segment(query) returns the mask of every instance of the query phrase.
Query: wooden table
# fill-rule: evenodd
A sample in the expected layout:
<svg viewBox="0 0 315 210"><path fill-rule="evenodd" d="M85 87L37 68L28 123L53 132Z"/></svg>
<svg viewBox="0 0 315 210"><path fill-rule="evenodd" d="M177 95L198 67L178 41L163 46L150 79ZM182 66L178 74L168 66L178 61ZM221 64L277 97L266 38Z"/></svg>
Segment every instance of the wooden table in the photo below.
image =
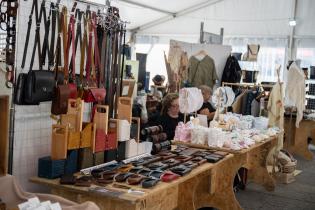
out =
<svg viewBox="0 0 315 210"><path fill-rule="evenodd" d="M234 164L232 165L234 173L233 172L234 177L239 168L244 167L248 169L248 179L258 184L261 184L268 191L274 191L275 187L275 181L269 173L267 169L267 159L268 155L272 149L277 145L278 135L267 139L262 142L256 144L247 149L237 150L239 151L223 148L209 147L205 145L194 144L181 142L177 141L173 142L176 144L183 144L192 147L207 149L213 149L217 150L226 151L234 154L233 161L234 159Z"/></svg>
<svg viewBox="0 0 315 210"><path fill-rule="evenodd" d="M289 118L285 118L284 128L285 130L285 136L284 148L291 152L291 153L299 155L308 160L313 160L314 154L309 150L308 145L308 137L312 137L312 143L314 143L315 141L315 121L313 120L302 119L299 125L299 129L295 127L295 123L296 119L294 118L293 117L291 124Z"/></svg>
<svg viewBox="0 0 315 210"><path fill-rule="evenodd" d="M239 204L235 197L233 190L233 182L235 174L238 169L238 158L230 154L216 164L207 163L200 166L195 169L190 173L170 183L165 183L161 182L151 189L144 189L132 186L133 189L144 191L144 195L136 195L128 193L128 190L109 187L106 188L122 192L117 196L111 196L106 193L102 194L88 191L88 188L65 185L59 185L59 179L50 180L42 178L34 177L30 179L32 182L49 186L52 193L76 202L93 201L102 209L129 210L151 209L154 210L169 210L173 209L184 210L190 210L208 206L215 207L222 210L241 209Z"/></svg>

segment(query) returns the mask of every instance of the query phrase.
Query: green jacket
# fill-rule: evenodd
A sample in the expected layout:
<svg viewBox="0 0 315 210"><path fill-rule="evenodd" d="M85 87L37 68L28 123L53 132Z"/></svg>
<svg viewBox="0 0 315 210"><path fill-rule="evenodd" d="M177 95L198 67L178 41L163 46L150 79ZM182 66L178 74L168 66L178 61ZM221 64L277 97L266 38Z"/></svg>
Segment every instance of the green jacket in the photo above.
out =
<svg viewBox="0 0 315 210"><path fill-rule="evenodd" d="M201 85L206 85L212 88L213 88L214 85L216 80L218 80L218 75L217 77L214 61L212 58L207 55L199 61L195 56L191 56L189 60L188 77L188 82L194 87L198 87Z"/></svg>

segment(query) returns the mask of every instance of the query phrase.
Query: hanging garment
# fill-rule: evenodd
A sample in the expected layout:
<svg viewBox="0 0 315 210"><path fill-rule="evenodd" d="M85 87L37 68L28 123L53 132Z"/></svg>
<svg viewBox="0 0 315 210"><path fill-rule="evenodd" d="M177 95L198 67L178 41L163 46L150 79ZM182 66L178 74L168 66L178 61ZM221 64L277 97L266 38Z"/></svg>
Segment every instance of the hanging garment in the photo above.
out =
<svg viewBox="0 0 315 210"><path fill-rule="evenodd" d="M284 96L283 85L278 82L273 86L273 87L269 97L267 108L268 112L268 126L271 127L276 126L280 128L281 131L283 129L284 117ZM267 162L272 163L273 163L273 158L278 156L279 152L283 147L283 133L280 133L278 137L278 141L276 147L271 150L267 158Z"/></svg>
<svg viewBox="0 0 315 210"><path fill-rule="evenodd" d="M280 127L280 118L283 118L284 110L283 97L283 88L281 84L280 83L276 83L273 87L269 97L267 109L268 109L268 117L269 121L268 123L269 127L277 126Z"/></svg>
<svg viewBox="0 0 315 210"><path fill-rule="evenodd" d="M258 92L259 91L249 91L247 96L246 103L244 106L245 106L245 112L241 114L246 115L251 115L251 109L252 101L259 95Z"/></svg>
<svg viewBox="0 0 315 210"><path fill-rule="evenodd" d="M246 111L246 109L247 105L246 107L248 95L250 91L246 91L245 94L242 99L241 112L241 114L245 115Z"/></svg>
<svg viewBox="0 0 315 210"><path fill-rule="evenodd" d="M241 69L239 65L238 60L233 56L229 56L226 62L223 73L221 81L221 86L222 84L222 82L239 83L241 79ZM234 85L233 90L237 89L236 85L235 87Z"/></svg>
<svg viewBox="0 0 315 210"><path fill-rule="evenodd" d="M241 114L242 112L242 104L243 98L246 94L246 91L245 91L241 93L236 99L232 105L233 113Z"/></svg>
<svg viewBox="0 0 315 210"><path fill-rule="evenodd" d="M170 65L171 70L176 73L180 72L179 71L180 66L181 56L183 52L183 51L181 47L177 45L172 45L171 43L168 55L168 61Z"/></svg>
<svg viewBox="0 0 315 210"><path fill-rule="evenodd" d="M191 56L189 60L188 81L193 87L198 87L201 85L207 85L212 88L214 87L215 82L218 78L216 71L215 65L213 59L207 55L206 55L200 60L198 60L195 56Z"/></svg>
<svg viewBox="0 0 315 210"><path fill-rule="evenodd" d="M186 52L182 52L180 60L180 64L178 73L179 79L179 80L184 81L186 81L188 78L188 64L189 62L188 57Z"/></svg>
<svg viewBox="0 0 315 210"><path fill-rule="evenodd" d="M299 127L299 124L303 117L303 112L305 108L305 76L302 70L297 66L295 62L293 62L290 66L288 73L287 79L286 92L286 99L290 101L290 105L294 106L297 108L296 127Z"/></svg>
<svg viewBox="0 0 315 210"><path fill-rule="evenodd" d="M259 102L255 99L254 99L251 104L251 115L255 117L259 117L260 111L260 102Z"/></svg>

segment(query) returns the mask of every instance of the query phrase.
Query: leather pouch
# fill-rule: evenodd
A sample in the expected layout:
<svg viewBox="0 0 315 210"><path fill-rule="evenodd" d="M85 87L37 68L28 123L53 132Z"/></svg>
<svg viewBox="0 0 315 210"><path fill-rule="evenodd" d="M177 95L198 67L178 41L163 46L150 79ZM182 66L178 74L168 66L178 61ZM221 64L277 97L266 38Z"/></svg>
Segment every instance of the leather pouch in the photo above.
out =
<svg viewBox="0 0 315 210"><path fill-rule="evenodd" d="M132 185L136 185L140 183L141 183L141 182L145 177L141 175L137 174L132 174L134 175L129 176L126 181L128 183L126 184Z"/></svg>
<svg viewBox="0 0 315 210"><path fill-rule="evenodd" d="M76 177L71 174L67 175L63 175L60 179L60 184L67 185L74 185L76 182Z"/></svg>
<svg viewBox="0 0 315 210"><path fill-rule="evenodd" d="M70 89L69 91L68 85L58 85L55 89L53 98L52 100L51 113L55 115L66 114L67 112L68 103L68 99L70 94Z"/></svg>
<svg viewBox="0 0 315 210"><path fill-rule="evenodd" d="M86 90L85 89L83 97L85 102L100 102L104 101L106 94L106 90L103 88L90 88Z"/></svg>
<svg viewBox="0 0 315 210"><path fill-rule="evenodd" d="M189 171L190 173L192 169L186 166L182 165L177 165L179 166L176 166L170 169L172 172L177 174L183 176L189 173Z"/></svg>
<svg viewBox="0 0 315 210"><path fill-rule="evenodd" d="M160 180L156 178L146 178L141 182L141 186L144 188L150 188L156 185Z"/></svg>
<svg viewBox="0 0 315 210"><path fill-rule="evenodd" d="M204 158L206 158L208 162L213 163L219 162L218 161L222 158L220 158L217 156L209 155Z"/></svg>
<svg viewBox="0 0 315 210"><path fill-rule="evenodd" d="M115 181L118 182L123 182L130 176L134 174L132 173L126 172L128 173L123 173L117 174L114 178Z"/></svg>

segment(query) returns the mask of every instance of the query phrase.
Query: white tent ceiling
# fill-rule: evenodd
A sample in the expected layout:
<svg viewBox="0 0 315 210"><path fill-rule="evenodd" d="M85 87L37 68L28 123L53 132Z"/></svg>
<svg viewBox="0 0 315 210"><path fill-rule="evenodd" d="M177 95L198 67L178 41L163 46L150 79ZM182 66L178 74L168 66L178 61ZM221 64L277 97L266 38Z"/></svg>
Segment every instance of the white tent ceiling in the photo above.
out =
<svg viewBox="0 0 315 210"><path fill-rule="evenodd" d="M223 26L225 35L238 36L273 36L278 37L290 35L290 27L287 22L294 17L293 0L193 0L112 0L110 4L119 8L122 19L130 22L127 27L129 29L136 29L140 27L137 31L138 34L170 35L187 34L199 35L200 25L201 21L205 22L205 31L214 33L218 33ZM315 0L296 0L296 15L297 25L294 32L298 36L315 36L315 4ZM91 0L103 4L106 0ZM156 20L163 20L157 25ZM177 14L176 19L171 15ZM189 10L197 10L192 12Z"/></svg>

